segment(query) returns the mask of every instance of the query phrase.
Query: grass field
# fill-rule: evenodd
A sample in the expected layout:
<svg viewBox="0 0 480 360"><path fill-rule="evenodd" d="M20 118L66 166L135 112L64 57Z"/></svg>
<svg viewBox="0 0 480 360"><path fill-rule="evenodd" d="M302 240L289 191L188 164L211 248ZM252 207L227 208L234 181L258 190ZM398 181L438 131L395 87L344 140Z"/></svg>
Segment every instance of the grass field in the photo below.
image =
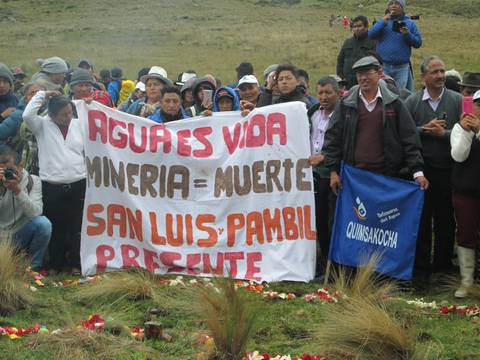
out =
<svg viewBox="0 0 480 360"><path fill-rule="evenodd" d="M170 1L146 0L142 2L77 0L2 0L0 4L0 30L2 34L0 61L12 66L23 65L31 75L36 70L35 59L58 55L75 64L82 58L89 58L98 70L120 65L131 79L141 67L160 65L166 68L171 79L180 72L193 67L198 73L213 73L226 83L234 79L236 65L242 61L252 61L258 76L270 63L291 62L309 71L313 80L335 72L336 57L343 40L352 35L339 25L330 30L327 20L330 14L365 15L371 20L383 14L385 1L323 0L224 0ZM147 342L145 346L159 350L161 359L193 359L202 348L198 343L198 333L206 329L204 321L185 307L191 294L187 288L159 286L157 300L99 299L88 301L75 301L75 293L80 286L54 287L52 282L63 281L66 277L56 277L47 280L47 287L35 291L36 304L9 317L0 317L0 321L24 327L37 323L47 325L51 329L74 327L93 313L116 319L129 326L144 325L147 310L154 306L164 309L161 321L174 340L170 342ZM322 326L323 317L328 306L320 303L308 303L300 297L319 288L318 284L281 283L271 285L270 290L296 293L297 299L283 301L264 299L258 294L248 293L246 297L260 301L259 325L252 340L248 344L248 350L297 355L320 352L315 339L315 330ZM419 24L424 40L423 48L414 51L414 68L417 75L421 57L433 53L440 55L449 69L454 68L462 72L480 70L476 36L480 31L480 24L477 19L478 1L442 0L410 0L408 11L423 14ZM454 314L442 315L438 309L421 309L400 301L387 301L389 312L402 323L422 351L422 359L480 359L480 326L477 320ZM0 359L54 359L85 358L94 359L123 358L142 359L150 356L134 349L120 356L98 352L103 346L86 346L82 353L68 358L60 347L34 342L32 337L14 341L0 336ZM456 303L452 296L454 291L440 287L427 293L402 293L404 299L423 297L425 301L450 304Z"/></svg>
<svg viewBox="0 0 480 360"><path fill-rule="evenodd" d="M195 302L191 292L192 286L176 286L160 285L155 287L156 299L130 300L124 296L98 298L93 300L78 299L76 295L78 290L85 285L74 285L66 287L52 287L53 281L64 281L66 277L55 277L47 280L47 287L35 291L36 304L28 309L18 312L15 316L0 318L0 322L4 321L25 327L38 323L47 325L50 330L63 329L76 326L93 314L100 314L106 319L124 324L130 327L143 324L148 318L147 313L150 308L154 307L162 309L160 321L166 330L173 338L172 342L158 341L147 341L145 346L158 350L160 356L150 358L173 359L195 359L196 354L205 349L198 341L199 335L206 328L204 319L191 311ZM337 304L309 303L302 299L302 295L316 291L319 284L280 283L271 285L268 290L295 294L298 298L291 300L272 300L255 293L246 293L249 299L256 300L259 307L258 324L253 338L248 344L248 351L258 350L264 352L297 355L319 353L320 349L315 339L315 333L322 325L323 317L329 306L341 306ZM478 345L480 329L478 322L456 314L442 315L438 309L421 309L402 301L388 300L388 310L407 330L408 334L417 340L418 355L413 359L480 359L480 351ZM0 359L60 359L64 354L62 347L42 344L42 338L54 335L42 335L39 339L32 335L15 341L0 337ZM119 358L124 359L140 359L149 358L144 352L136 351L118 356L114 354L100 356L99 352L103 346L108 349L107 343L96 347L84 347L83 352L91 359ZM442 301L449 304L454 302L450 290L440 289L425 296L425 301L436 301L439 305ZM423 294L401 293L403 299L412 299ZM75 347L68 350L75 355ZM72 356L72 360L85 358Z"/></svg>
<svg viewBox="0 0 480 360"><path fill-rule="evenodd" d="M352 16L364 14L372 21L383 13L386 1L364 0L229 0L177 1L147 0L140 3L131 1L55 0L3 0L0 4L0 29L4 36L0 60L10 65L24 65L30 73L36 71L34 59L58 55L76 64L83 57L89 58L98 70L120 65L132 79L140 68L153 65L160 65L166 68L170 77L174 78L182 71L192 68L201 73L213 73L226 83L235 79L235 66L242 61L252 61L258 75L270 64L289 61L309 71L313 80L335 72L336 57L343 40L352 35L339 25L330 30L327 20L331 13ZM410 0L408 12L423 14L418 24L425 41L421 49L414 51L414 68L417 75L420 59L427 54L435 53L443 57L448 68L455 68L461 72L478 70L479 65L474 34L479 34L480 24L475 18L478 0Z"/></svg>

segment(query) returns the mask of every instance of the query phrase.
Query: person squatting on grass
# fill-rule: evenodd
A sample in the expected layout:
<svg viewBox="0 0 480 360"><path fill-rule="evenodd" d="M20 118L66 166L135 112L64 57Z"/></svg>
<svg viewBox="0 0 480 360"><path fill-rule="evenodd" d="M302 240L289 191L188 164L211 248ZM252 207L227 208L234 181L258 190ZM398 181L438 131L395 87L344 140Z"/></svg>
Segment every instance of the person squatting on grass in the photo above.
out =
<svg viewBox="0 0 480 360"><path fill-rule="evenodd" d="M80 235L86 184L86 174L84 154L84 136L80 122L76 117L75 105L68 98L57 91L39 91L28 104L23 115L23 119L38 141L38 153L40 170L39 175L42 182L42 188L44 203L44 214L52 222L53 228L52 236L49 246L49 268L57 271L69 267L73 273L80 273ZM39 109L47 103L48 114L44 116L38 115Z"/></svg>
<svg viewBox="0 0 480 360"><path fill-rule="evenodd" d="M51 223L47 217L41 215L43 210L42 193L42 184L39 178L35 175L31 175L21 166L19 154L7 145L0 145L0 231L11 232L14 245L24 250L29 255L31 263L32 269L37 270L41 269L43 265L43 258L51 237L52 227Z"/></svg>

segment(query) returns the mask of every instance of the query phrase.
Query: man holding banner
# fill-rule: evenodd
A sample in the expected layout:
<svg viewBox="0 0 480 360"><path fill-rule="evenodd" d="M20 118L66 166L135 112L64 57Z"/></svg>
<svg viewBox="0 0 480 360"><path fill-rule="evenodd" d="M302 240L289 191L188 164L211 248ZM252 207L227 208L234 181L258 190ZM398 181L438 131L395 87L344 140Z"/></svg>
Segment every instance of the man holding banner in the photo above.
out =
<svg viewBox="0 0 480 360"><path fill-rule="evenodd" d="M359 85L352 88L349 95L338 104L325 137L325 144L322 151L325 156L325 164L330 170L332 191L338 194L344 184L346 188L341 192L338 200L329 258L337 262L352 266L360 266L363 256L378 251L382 256L382 261L377 267L377 271L406 280L411 277L419 219L423 202L423 194L419 192L418 184L422 190L428 188L428 181L423 175L423 161L419 139L415 125L408 111L397 95L391 92L380 79L380 63L373 57L369 56L359 60L353 66ZM406 179L415 179L418 185L401 180L385 178L374 174ZM339 173L342 161L347 164L342 171L342 182ZM409 260L405 263L401 263L401 257ZM355 219L351 219L349 214L353 214ZM402 239L405 233L409 238Z"/></svg>
<svg viewBox="0 0 480 360"><path fill-rule="evenodd" d="M335 111L326 134L323 152L326 158L325 163L331 170L331 189L336 193L341 184L338 173L342 161L359 168L390 176L405 178L412 176L420 185L422 189L428 188L428 180L422 175L423 159L421 153L421 147L415 124L408 111L397 95L391 92L384 83L380 81L380 63L372 55L361 59L353 65L359 85L352 88L348 96L341 101Z"/></svg>

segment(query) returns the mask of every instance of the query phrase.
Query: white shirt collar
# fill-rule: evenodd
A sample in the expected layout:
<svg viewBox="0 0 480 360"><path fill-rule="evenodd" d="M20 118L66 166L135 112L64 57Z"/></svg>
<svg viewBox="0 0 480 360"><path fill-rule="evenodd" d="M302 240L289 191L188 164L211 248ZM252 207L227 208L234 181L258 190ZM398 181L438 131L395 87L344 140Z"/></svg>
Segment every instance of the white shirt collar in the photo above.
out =
<svg viewBox="0 0 480 360"><path fill-rule="evenodd" d="M445 91L445 88L443 88L441 93L439 97L436 99L435 100L433 99L428 91L429 90L425 87L423 94L422 100L439 101L442 97Z"/></svg>
<svg viewBox="0 0 480 360"><path fill-rule="evenodd" d="M359 94L360 98L365 102L370 104L377 100L379 98L383 99L383 97L380 90L380 86L379 88L378 86L377 93L374 98L374 99L369 102L368 102L363 94L361 89L360 88Z"/></svg>
<svg viewBox="0 0 480 360"><path fill-rule="evenodd" d="M359 96L362 101L369 112L372 112L375 107L376 107L378 99L383 99L383 97L380 90L380 87L378 87L377 93L374 98L370 101L367 100L364 96L360 88L359 95Z"/></svg>

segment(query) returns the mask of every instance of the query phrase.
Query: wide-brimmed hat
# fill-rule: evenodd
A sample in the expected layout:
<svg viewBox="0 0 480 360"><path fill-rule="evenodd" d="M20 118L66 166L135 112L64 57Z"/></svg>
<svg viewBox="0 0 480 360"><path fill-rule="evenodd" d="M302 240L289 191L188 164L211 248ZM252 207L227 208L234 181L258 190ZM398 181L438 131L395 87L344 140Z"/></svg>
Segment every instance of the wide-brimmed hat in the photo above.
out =
<svg viewBox="0 0 480 360"><path fill-rule="evenodd" d="M179 82L178 80L175 84L179 86L183 86L188 80L198 77L196 73L188 72L183 72L179 78Z"/></svg>
<svg viewBox="0 0 480 360"><path fill-rule="evenodd" d="M163 68L159 66L152 66L147 75L142 76L139 80L145 84L146 84L148 80L154 78L159 80L165 84L168 85L173 85L171 81L167 78L167 73L164 68Z"/></svg>
<svg viewBox="0 0 480 360"><path fill-rule="evenodd" d="M480 73L470 72L465 72L463 76L463 80L457 83L460 85L466 87L476 88L480 88Z"/></svg>

